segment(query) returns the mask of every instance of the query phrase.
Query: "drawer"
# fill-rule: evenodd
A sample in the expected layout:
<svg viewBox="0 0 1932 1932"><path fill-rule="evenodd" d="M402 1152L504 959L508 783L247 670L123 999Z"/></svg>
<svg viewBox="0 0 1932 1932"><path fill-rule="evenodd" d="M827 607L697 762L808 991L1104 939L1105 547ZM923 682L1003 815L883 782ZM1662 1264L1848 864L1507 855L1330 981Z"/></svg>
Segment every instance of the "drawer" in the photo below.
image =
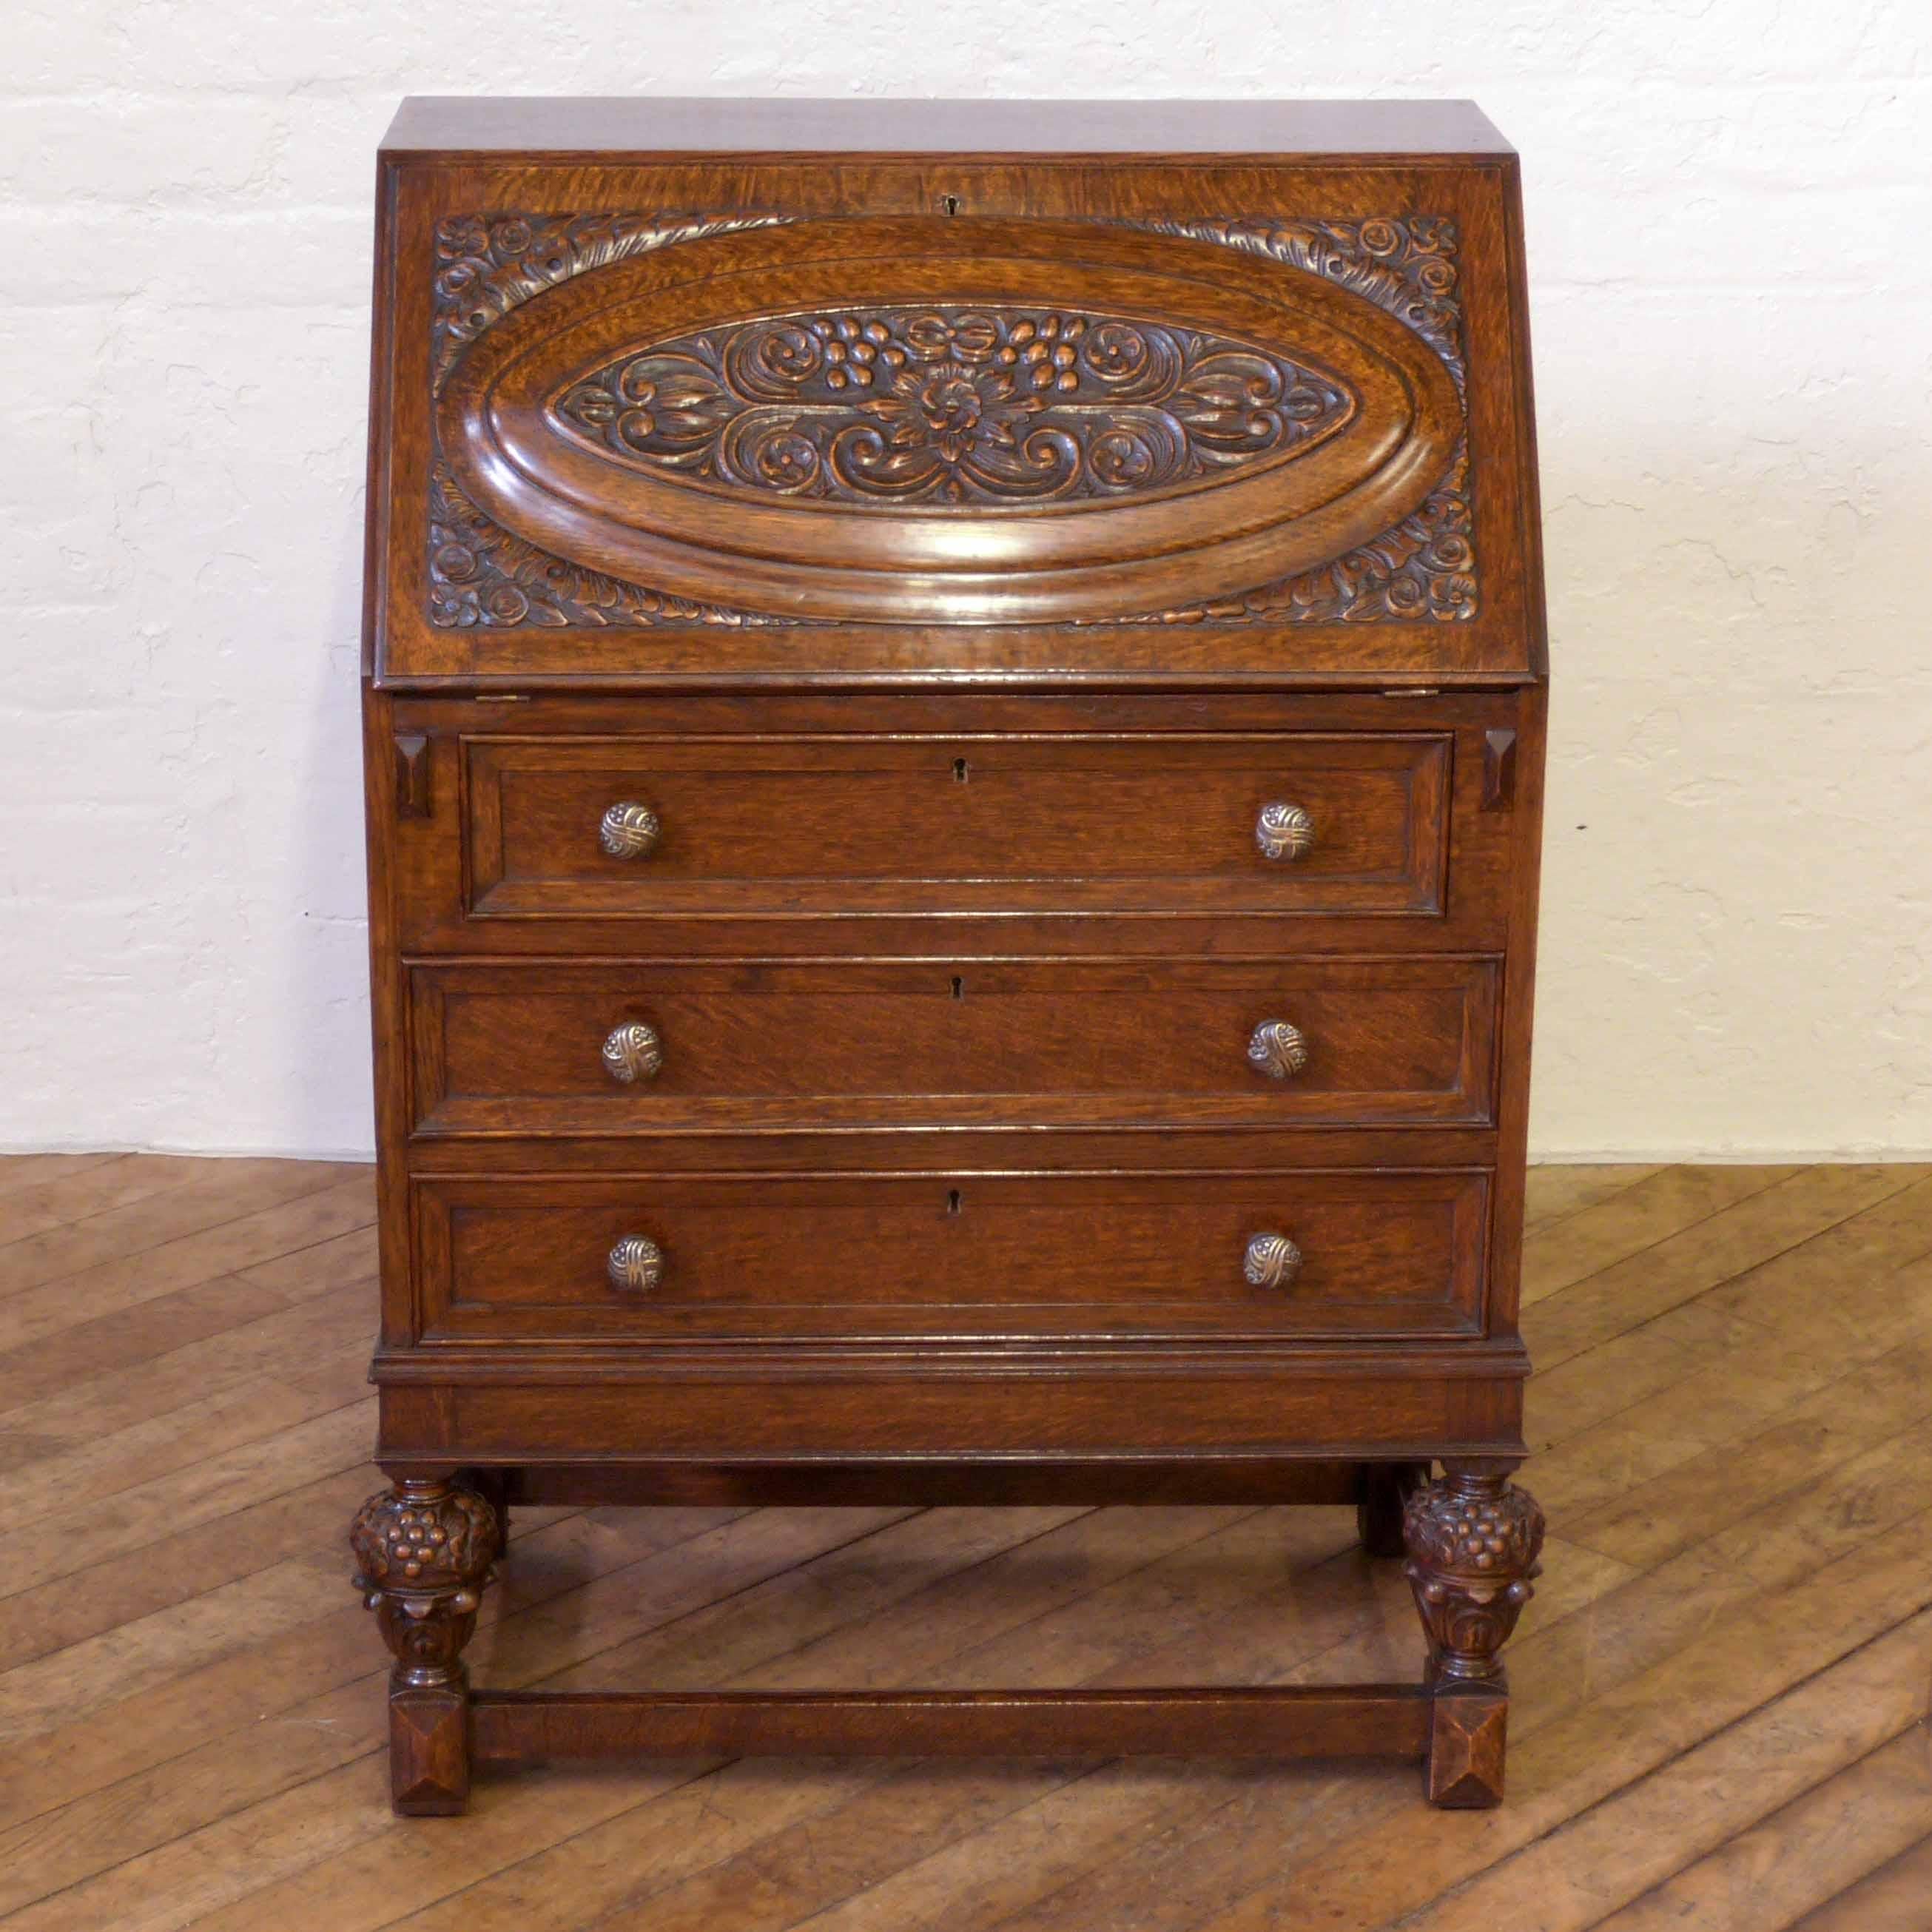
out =
<svg viewBox="0 0 1932 1932"><path fill-rule="evenodd" d="M1465 1335L1480 1330L1489 1198L1486 1175L1471 1172L1090 1174L975 1173L776 1178L767 1175L477 1176L418 1179L411 1186L424 1340L572 1342L596 1340L1226 1334L1344 1337Z"/></svg>
<svg viewBox="0 0 1932 1932"><path fill-rule="evenodd" d="M463 746L466 904L471 916L488 920L1101 912L1440 915L1444 900L1453 736L1444 731L1378 734L1133 734L468 737Z"/></svg>
<svg viewBox="0 0 1932 1932"><path fill-rule="evenodd" d="M411 970L416 1118L421 1132L610 1135L916 1125L1487 1124L1492 1118L1498 968L1491 959L1425 956L1397 959L1222 962L988 961L680 963L648 962L416 964Z"/></svg>

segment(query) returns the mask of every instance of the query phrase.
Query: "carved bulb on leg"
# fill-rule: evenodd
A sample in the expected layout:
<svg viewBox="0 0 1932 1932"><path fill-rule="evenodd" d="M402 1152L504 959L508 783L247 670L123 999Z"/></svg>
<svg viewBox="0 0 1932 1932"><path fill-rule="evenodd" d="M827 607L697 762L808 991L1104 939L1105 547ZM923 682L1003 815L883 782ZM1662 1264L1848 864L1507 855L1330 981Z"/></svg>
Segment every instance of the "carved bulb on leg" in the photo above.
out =
<svg viewBox="0 0 1932 1932"><path fill-rule="evenodd" d="M1485 1683L1502 1677L1499 1653L1532 1594L1545 1528L1543 1512L1531 1496L1502 1476L1453 1472L1412 1493L1404 1510L1404 1537L1409 1558L1405 1568L1429 1639L1434 1673L1438 1682Z"/></svg>
<svg viewBox="0 0 1932 1932"><path fill-rule="evenodd" d="M405 1480L368 1500L354 1521L350 1541L358 1564L356 1581L368 1606L377 1611L382 1634L396 1660L392 1682L398 1688L436 1688L461 1683L460 1653L473 1632L482 1588L500 1550L496 1515L484 1498L474 1492L436 1482Z"/></svg>

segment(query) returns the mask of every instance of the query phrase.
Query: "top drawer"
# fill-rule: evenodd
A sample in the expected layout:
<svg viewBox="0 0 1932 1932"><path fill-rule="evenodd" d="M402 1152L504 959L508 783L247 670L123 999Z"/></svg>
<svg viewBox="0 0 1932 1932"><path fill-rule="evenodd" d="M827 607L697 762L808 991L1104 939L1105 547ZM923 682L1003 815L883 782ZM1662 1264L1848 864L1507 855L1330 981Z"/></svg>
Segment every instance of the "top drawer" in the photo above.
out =
<svg viewBox="0 0 1932 1932"><path fill-rule="evenodd" d="M820 914L1256 913L1427 915L1442 912L1445 895L1452 738L1448 733L474 737L464 741L466 913L480 920L625 920L682 915L790 918Z"/></svg>

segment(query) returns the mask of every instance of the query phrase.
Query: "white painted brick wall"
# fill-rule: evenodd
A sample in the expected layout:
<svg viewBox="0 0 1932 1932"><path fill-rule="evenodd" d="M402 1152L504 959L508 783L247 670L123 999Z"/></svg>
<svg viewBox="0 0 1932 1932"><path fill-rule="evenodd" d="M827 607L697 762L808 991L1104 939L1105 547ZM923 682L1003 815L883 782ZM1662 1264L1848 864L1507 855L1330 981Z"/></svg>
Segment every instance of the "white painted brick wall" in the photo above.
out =
<svg viewBox="0 0 1932 1932"><path fill-rule="evenodd" d="M371 151L404 92L1474 95L1523 150L1528 188L1556 683L1534 1138L1546 1154L1932 1152L1932 13L1922 0L1535 0L1406 8L1246 0L1064 8L1005 0L869 0L863 5L478 0L404 7L388 0L14 0L0 76L0 580L7 603L0 725L0 1144L354 1151L370 1141L355 691Z"/></svg>

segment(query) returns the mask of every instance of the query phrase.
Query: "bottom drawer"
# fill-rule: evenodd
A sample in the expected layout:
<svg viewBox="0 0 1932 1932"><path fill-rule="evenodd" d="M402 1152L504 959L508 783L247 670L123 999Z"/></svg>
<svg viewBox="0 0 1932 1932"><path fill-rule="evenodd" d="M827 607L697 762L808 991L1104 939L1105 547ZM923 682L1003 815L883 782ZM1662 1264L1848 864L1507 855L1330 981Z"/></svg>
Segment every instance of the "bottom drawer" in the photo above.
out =
<svg viewBox="0 0 1932 1932"><path fill-rule="evenodd" d="M1237 1334L1341 1337L1468 1335L1480 1330L1490 1190L1482 1172L1019 1174L418 1178L412 1186L422 1339L553 1341Z"/></svg>

